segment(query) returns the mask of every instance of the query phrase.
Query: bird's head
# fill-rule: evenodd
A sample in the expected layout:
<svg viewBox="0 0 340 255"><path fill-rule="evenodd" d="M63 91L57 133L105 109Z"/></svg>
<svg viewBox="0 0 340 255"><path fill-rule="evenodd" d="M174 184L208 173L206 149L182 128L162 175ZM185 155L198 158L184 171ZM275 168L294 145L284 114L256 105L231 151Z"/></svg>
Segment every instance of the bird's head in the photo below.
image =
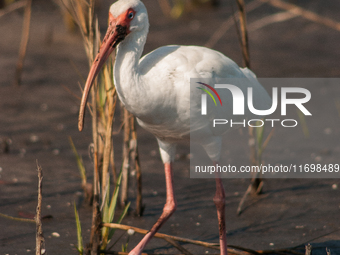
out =
<svg viewBox="0 0 340 255"><path fill-rule="evenodd" d="M93 82L103 65L119 43L131 34L143 30L148 29L148 18L147 11L143 3L139 0L120 0L111 5L109 13L109 25L101 46L97 55L90 69L84 89L81 102L78 123L78 129L82 131L84 123L85 109L87 98Z"/></svg>

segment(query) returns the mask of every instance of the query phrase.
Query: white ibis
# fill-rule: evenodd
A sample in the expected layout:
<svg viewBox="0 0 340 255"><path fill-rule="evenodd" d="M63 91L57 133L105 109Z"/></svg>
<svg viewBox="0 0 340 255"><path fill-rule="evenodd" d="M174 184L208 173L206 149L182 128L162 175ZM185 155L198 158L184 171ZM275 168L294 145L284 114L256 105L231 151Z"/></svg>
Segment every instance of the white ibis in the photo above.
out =
<svg viewBox="0 0 340 255"><path fill-rule="evenodd" d="M252 86L255 94L263 95L261 100L266 102L270 99L268 95L250 70L240 68L231 60L219 52L204 47L192 46L167 46L159 48L141 58L142 52L146 41L149 28L148 14L144 4L139 0L120 0L111 5L109 16L109 26L98 54L95 59L89 72L81 102L78 127L81 132L83 125L86 101L92 84L101 67L111 53L117 48L114 70L114 80L118 95L120 99L128 111L135 115L140 125L157 137L161 156L164 166L166 185L166 201L162 215L140 242L129 254L140 254L146 245L163 224L176 210L176 200L174 196L172 167L175 155L176 141L190 138L190 78L195 77L211 78L216 79L226 77L242 77L249 80L248 86ZM225 191L221 180L217 174L216 179L216 193L213 200L216 205L219 225L220 254L227 254L227 248L225 222ZM209 125L202 125L198 130L205 139L200 142L214 163L219 162L220 154L221 138L214 135ZM202 90L196 89L193 93L202 94Z"/></svg>

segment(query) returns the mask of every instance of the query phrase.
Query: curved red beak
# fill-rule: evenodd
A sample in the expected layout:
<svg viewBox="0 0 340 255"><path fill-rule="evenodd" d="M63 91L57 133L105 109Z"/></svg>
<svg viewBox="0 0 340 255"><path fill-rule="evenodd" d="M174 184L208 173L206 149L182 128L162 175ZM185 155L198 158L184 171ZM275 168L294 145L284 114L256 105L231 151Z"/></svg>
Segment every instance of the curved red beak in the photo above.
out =
<svg viewBox="0 0 340 255"><path fill-rule="evenodd" d="M103 65L119 43L125 38L128 33L127 26L123 25L120 25L119 19L113 17L110 12L110 21L109 26L99 51L90 69L84 89L81 102L80 107L78 122L78 127L79 131L82 131L84 125L85 109L89 92L95 79Z"/></svg>

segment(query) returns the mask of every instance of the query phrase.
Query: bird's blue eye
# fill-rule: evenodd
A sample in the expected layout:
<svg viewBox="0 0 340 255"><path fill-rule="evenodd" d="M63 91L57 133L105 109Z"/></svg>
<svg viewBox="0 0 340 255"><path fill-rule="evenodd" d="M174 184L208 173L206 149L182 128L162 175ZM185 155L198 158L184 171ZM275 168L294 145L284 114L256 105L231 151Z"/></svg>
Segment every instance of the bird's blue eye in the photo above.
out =
<svg viewBox="0 0 340 255"><path fill-rule="evenodd" d="M134 13L132 12L131 11L128 15L129 20L130 19L133 19L134 17Z"/></svg>

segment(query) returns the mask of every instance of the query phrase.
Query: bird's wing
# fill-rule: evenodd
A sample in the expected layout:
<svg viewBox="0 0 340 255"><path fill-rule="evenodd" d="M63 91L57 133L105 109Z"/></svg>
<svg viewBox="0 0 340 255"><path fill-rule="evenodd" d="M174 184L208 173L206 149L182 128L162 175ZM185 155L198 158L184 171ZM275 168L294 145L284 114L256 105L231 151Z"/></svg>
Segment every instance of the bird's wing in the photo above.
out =
<svg viewBox="0 0 340 255"><path fill-rule="evenodd" d="M148 81L147 90L152 91L153 98L147 100L152 100L155 107L153 116L157 116L157 112L159 108L158 118L164 127L159 126L140 118L142 126L148 129L158 137L162 137L166 134L173 137L183 137L188 136L193 129L199 130L199 136L211 137L215 136L214 132L209 125L208 121L198 120L196 128L189 124L191 116L191 125L195 120L194 115L201 116L201 105L190 106L190 96L201 97L202 90L190 87L190 78L210 78L214 84L218 83L225 78L242 78L246 80L246 84L242 84L238 85L246 96L247 87L254 87L254 95L262 95L264 102L268 102L270 98L264 89L258 82L255 75L248 69L242 69L233 61L219 52L207 48L195 46L177 46L173 45L159 48L148 54L140 60L139 71L142 76ZM229 109L229 113L219 112L226 118L232 118L232 98L230 92L225 90L220 93L222 101L225 105L224 109ZM216 117L208 112L208 119ZM208 102L208 109L210 106L213 102ZM163 112L167 112L166 117Z"/></svg>
<svg viewBox="0 0 340 255"><path fill-rule="evenodd" d="M144 75L149 75L156 71L158 75L165 75L169 77L174 74L179 75L189 74L194 76L189 78L200 78L205 77L209 78L215 76L228 78L235 77L244 77L245 75L235 62L221 53L214 50L203 47L195 46L180 46L175 45L169 46L161 47L153 51L142 58L140 62L140 73ZM162 69L164 72L160 73L158 72Z"/></svg>

